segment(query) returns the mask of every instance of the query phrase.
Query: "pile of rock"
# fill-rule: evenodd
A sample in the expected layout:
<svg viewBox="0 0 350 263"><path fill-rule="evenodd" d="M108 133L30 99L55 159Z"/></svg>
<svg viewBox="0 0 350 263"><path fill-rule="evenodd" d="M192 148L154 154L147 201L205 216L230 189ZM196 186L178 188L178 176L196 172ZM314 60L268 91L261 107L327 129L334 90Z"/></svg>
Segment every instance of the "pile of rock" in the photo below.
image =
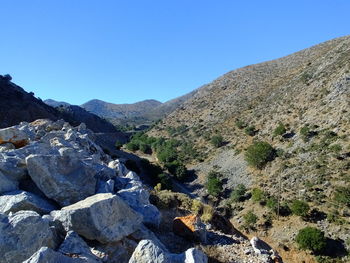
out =
<svg viewBox="0 0 350 263"><path fill-rule="evenodd" d="M111 160L94 141L94 134L82 124L75 128L62 121L38 120L32 123L22 123L16 126L0 130L0 249L0 263L33 262L170 262L207 262L207 258L199 249L190 249L182 254L171 254L146 226L158 227L160 220L160 214L157 208L149 203L149 193L135 173L129 170L118 160Z"/></svg>

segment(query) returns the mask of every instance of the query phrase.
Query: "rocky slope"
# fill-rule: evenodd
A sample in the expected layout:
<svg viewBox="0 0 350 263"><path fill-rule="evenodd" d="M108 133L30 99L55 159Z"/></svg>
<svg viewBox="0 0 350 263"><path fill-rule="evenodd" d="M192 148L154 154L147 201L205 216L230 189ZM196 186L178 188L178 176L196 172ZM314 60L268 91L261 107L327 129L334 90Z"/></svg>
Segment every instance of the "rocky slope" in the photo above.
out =
<svg viewBox="0 0 350 263"><path fill-rule="evenodd" d="M239 183L243 183L249 188L259 188L271 196L280 198L282 202L289 202L294 199L306 200L312 209L316 209L325 215L311 222L288 217L282 218L283 224L275 218L272 228L264 229L258 228L257 233L274 239L276 243L284 243L289 239L288 246L295 247L293 241L298 230L307 225L317 226L323 230L329 238L340 240L345 247L350 245L349 205L335 201L342 186L350 188L350 153L349 133L350 123L350 37L346 36L329 41L276 60L249 66L232 71L199 89L196 94L158 124L149 134L156 137L163 136L193 142L196 149L204 157L204 162L192 162L186 166L195 170L198 177L192 184L199 195L207 195L204 186L209 170L217 170L223 174L224 187L229 193ZM276 155L274 160L261 169L250 168L245 159L246 148L258 140L266 141L276 150ZM233 224L239 226L243 221L242 216L251 209L263 219L270 213L267 208L257 205L250 200L233 209ZM215 135L222 135L224 140L223 147L217 148L211 145L210 140ZM168 131L178 127L187 127L179 133L169 136ZM286 128L281 134L273 134L281 123ZM300 258L294 258L287 262L299 262ZM227 202L222 198L221 206Z"/></svg>
<svg viewBox="0 0 350 263"><path fill-rule="evenodd" d="M274 252L265 250L264 243L257 239L252 240L251 245L246 238L237 234L226 235L210 226L206 226L196 219L191 227L181 218L177 218L177 227L167 228L173 218L149 202L149 190L141 181L136 173L128 170L121 160L112 160L94 141L94 134L83 124L75 128L63 120L55 121L40 119L30 123L23 122L18 125L0 130L0 263L84 262L129 263L157 262L164 263L207 263L209 258L198 247L201 243L203 250L224 245L222 240L226 240L226 250L231 249L230 253L226 253L226 258L231 257L230 262L271 262ZM198 230L201 234L200 243L186 240L180 236L195 234ZM174 249L174 243L181 244L181 249ZM194 243L198 248L190 248Z"/></svg>
<svg viewBox="0 0 350 263"><path fill-rule="evenodd" d="M45 102L45 103L50 106L55 108L61 106L69 106L70 104L66 102L53 100L54 99L48 99L43 101Z"/></svg>

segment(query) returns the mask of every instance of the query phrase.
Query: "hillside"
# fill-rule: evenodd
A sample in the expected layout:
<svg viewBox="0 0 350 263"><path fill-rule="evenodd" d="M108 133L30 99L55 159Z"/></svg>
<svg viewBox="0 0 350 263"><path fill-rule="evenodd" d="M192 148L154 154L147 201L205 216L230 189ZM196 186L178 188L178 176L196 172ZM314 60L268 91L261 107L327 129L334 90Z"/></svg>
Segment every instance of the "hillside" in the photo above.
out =
<svg viewBox="0 0 350 263"><path fill-rule="evenodd" d="M55 108L56 107L58 107L62 105L63 106L69 106L70 104L66 102L53 100L54 99L46 99L48 100L44 100L44 101L46 104Z"/></svg>
<svg viewBox="0 0 350 263"><path fill-rule="evenodd" d="M196 179L186 185L196 194L206 197L207 193L204 187L209 172L213 169L222 174L221 180L226 194L218 198L222 209L228 209L232 215L231 220L235 226L243 227L243 216L251 210L259 217L255 232L272 240L276 244L283 244L289 248L283 252L287 262L299 262L307 256L297 251L293 240L300 229L308 225L317 227L326 233L327 238L340 241L343 246L350 248L350 197L348 191L350 184L350 133L350 36L334 39L279 59L245 67L229 72L199 89L194 96L164 119L147 134L156 137L176 138L182 142L193 143L196 155L185 165L196 172ZM264 206L266 199L262 198L260 204L251 200L235 203L229 202L230 193L240 183L245 184L249 192L254 188L261 190L263 195L273 200L279 199L281 204L289 204L296 199L304 200L313 211L314 218L302 219L296 216L278 217L272 215L273 222L271 227L264 227L267 218L271 218L271 210ZM249 166L246 160L247 148L256 141L265 141L273 147L274 153L265 164L258 168ZM216 135L224 137L218 148L212 145L211 140ZM308 255L306 262L314 262Z"/></svg>

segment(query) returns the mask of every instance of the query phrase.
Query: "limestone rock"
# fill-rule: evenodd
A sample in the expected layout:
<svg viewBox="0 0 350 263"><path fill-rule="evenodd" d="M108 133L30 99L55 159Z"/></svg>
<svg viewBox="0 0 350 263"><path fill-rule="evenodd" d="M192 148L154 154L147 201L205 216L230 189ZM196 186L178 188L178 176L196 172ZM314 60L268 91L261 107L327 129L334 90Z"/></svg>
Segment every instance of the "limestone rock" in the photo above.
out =
<svg viewBox="0 0 350 263"><path fill-rule="evenodd" d="M129 181L122 190L118 191L118 195L126 202L136 211L142 215L145 224L152 225L158 227L161 219L161 216L159 211L154 205L150 204L149 199L150 195L148 191L144 187L141 181L135 172L130 171L130 172L126 174L125 178L129 179Z"/></svg>
<svg viewBox="0 0 350 263"><path fill-rule="evenodd" d="M9 192L1 196L0 197L0 213L8 214L10 212L14 213L18 211L25 210L29 210L34 211L42 215L47 214L56 209L56 207L46 200L31 193L24 191L15 191L13 192Z"/></svg>
<svg viewBox="0 0 350 263"><path fill-rule="evenodd" d="M11 180L5 176L1 171L0 173L0 194L7 192L13 191L18 189L18 183L15 181Z"/></svg>
<svg viewBox="0 0 350 263"><path fill-rule="evenodd" d="M201 251L197 249L193 248L189 249L181 254L172 254L165 250L157 246L153 241L149 240L143 240L139 242L139 243L131 257L128 263L150 263L148 262L157 263L207 263L208 261L207 256Z"/></svg>
<svg viewBox="0 0 350 263"><path fill-rule="evenodd" d="M43 155L31 155L26 158L27 167L29 174L38 187L47 197L57 201L60 205L65 206L79 201L95 193L96 181L95 175L96 173L95 167L82 161L77 159L73 156Z"/></svg>
<svg viewBox="0 0 350 263"><path fill-rule="evenodd" d="M67 256L53 250L53 249L46 247L42 247L28 259L22 262L25 263L88 263L93 262L85 258L73 257Z"/></svg>
<svg viewBox="0 0 350 263"><path fill-rule="evenodd" d="M0 213L0 247L1 263L8 263L21 262L28 258L39 249L43 246L51 247L52 249L56 245L53 240L53 234L47 221L42 219L36 212L30 211L20 211L12 215L8 216Z"/></svg>
<svg viewBox="0 0 350 263"><path fill-rule="evenodd" d="M20 148L28 144L29 140L29 139L26 133L13 126L14 127L3 128L5 129L0 129L0 144L8 143L12 143L16 148Z"/></svg>
<svg viewBox="0 0 350 263"><path fill-rule="evenodd" d="M120 197L107 193L105 194L96 194L72 205L65 207L58 211L50 212L54 219L61 222L66 231L73 230L85 238L92 240L97 240L102 243L115 242L132 233L139 229L142 221L142 217L131 209Z"/></svg>
<svg viewBox="0 0 350 263"><path fill-rule="evenodd" d="M58 252L59 252L65 255L73 255L77 257L83 257L91 260L91 262L100 262L100 260L93 254L92 253L89 247L86 243L78 234L73 231L69 231L66 236L66 237L64 241L60 246Z"/></svg>

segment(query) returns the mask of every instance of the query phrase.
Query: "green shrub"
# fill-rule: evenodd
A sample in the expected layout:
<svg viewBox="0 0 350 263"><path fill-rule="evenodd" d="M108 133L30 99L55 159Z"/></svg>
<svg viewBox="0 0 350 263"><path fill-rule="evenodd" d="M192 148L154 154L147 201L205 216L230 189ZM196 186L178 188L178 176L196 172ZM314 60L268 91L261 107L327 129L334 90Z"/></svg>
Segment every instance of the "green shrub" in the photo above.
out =
<svg viewBox="0 0 350 263"><path fill-rule="evenodd" d="M310 128L307 125L303 126L300 130L300 135L301 135L303 140L306 141L307 141L310 136L311 132Z"/></svg>
<svg viewBox="0 0 350 263"><path fill-rule="evenodd" d="M329 146L329 150L333 152L338 153L341 151L342 151L342 146L339 144L334 144Z"/></svg>
<svg viewBox="0 0 350 263"><path fill-rule="evenodd" d="M269 143L261 141L256 141L246 149L245 158L249 165L250 165L259 169L262 169L268 162L273 160L275 155L275 153L274 149Z"/></svg>
<svg viewBox="0 0 350 263"><path fill-rule="evenodd" d="M212 136L211 140L211 144L215 147L218 148L222 146L223 142L223 137L220 135L216 135Z"/></svg>
<svg viewBox="0 0 350 263"><path fill-rule="evenodd" d="M301 229L297 235L296 237L296 241L301 249L306 250L310 250L314 252L320 252L325 248L326 244L326 240L323 232L316 228L310 227L306 227L302 229Z"/></svg>
<svg viewBox="0 0 350 263"><path fill-rule="evenodd" d="M161 187L162 189L166 189L171 190L172 188L172 184L171 179L168 175L164 174L159 174L158 177L160 184L161 182Z"/></svg>
<svg viewBox="0 0 350 263"><path fill-rule="evenodd" d="M208 175L206 186L206 188L209 194L216 197L219 196L222 190L222 183L220 179L219 178L220 174L214 171L211 171Z"/></svg>
<svg viewBox="0 0 350 263"><path fill-rule="evenodd" d="M130 141L130 142L126 144L126 148L130 151L134 151L132 152L139 150L139 145L138 143L134 141Z"/></svg>
<svg viewBox="0 0 350 263"><path fill-rule="evenodd" d="M250 136L254 136L256 134L256 130L254 126L249 126L244 129L245 134L249 135Z"/></svg>
<svg viewBox="0 0 350 263"><path fill-rule="evenodd" d="M244 227L252 229L255 225L258 219L258 217L252 212L254 211L249 211L247 214L243 215L244 225Z"/></svg>
<svg viewBox="0 0 350 263"><path fill-rule="evenodd" d="M347 187L338 187L334 195L334 200L339 203L347 206L350 207L350 188L349 186Z"/></svg>
<svg viewBox="0 0 350 263"><path fill-rule="evenodd" d="M230 200L233 202L239 202L243 200L247 190L245 186L243 184L239 184L231 193Z"/></svg>
<svg viewBox="0 0 350 263"><path fill-rule="evenodd" d="M274 197L269 197L266 202L266 206L275 212L277 212L278 204L278 200Z"/></svg>
<svg viewBox="0 0 350 263"><path fill-rule="evenodd" d="M286 133L286 128L284 124L280 122L278 126L275 129L273 133L273 136L280 136Z"/></svg>
<svg viewBox="0 0 350 263"><path fill-rule="evenodd" d="M144 153L149 154L153 151L151 151L151 146L143 142L140 142L139 145L140 152L141 151Z"/></svg>
<svg viewBox="0 0 350 263"><path fill-rule="evenodd" d="M291 203L290 208L292 213L296 215L304 217L307 216L310 208L308 204L306 202L299 200L295 200Z"/></svg>
<svg viewBox="0 0 350 263"><path fill-rule="evenodd" d="M266 198L266 193L260 189L258 188L253 188L251 192L252 196L252 200L255 202L265 202Z"/></svg>

